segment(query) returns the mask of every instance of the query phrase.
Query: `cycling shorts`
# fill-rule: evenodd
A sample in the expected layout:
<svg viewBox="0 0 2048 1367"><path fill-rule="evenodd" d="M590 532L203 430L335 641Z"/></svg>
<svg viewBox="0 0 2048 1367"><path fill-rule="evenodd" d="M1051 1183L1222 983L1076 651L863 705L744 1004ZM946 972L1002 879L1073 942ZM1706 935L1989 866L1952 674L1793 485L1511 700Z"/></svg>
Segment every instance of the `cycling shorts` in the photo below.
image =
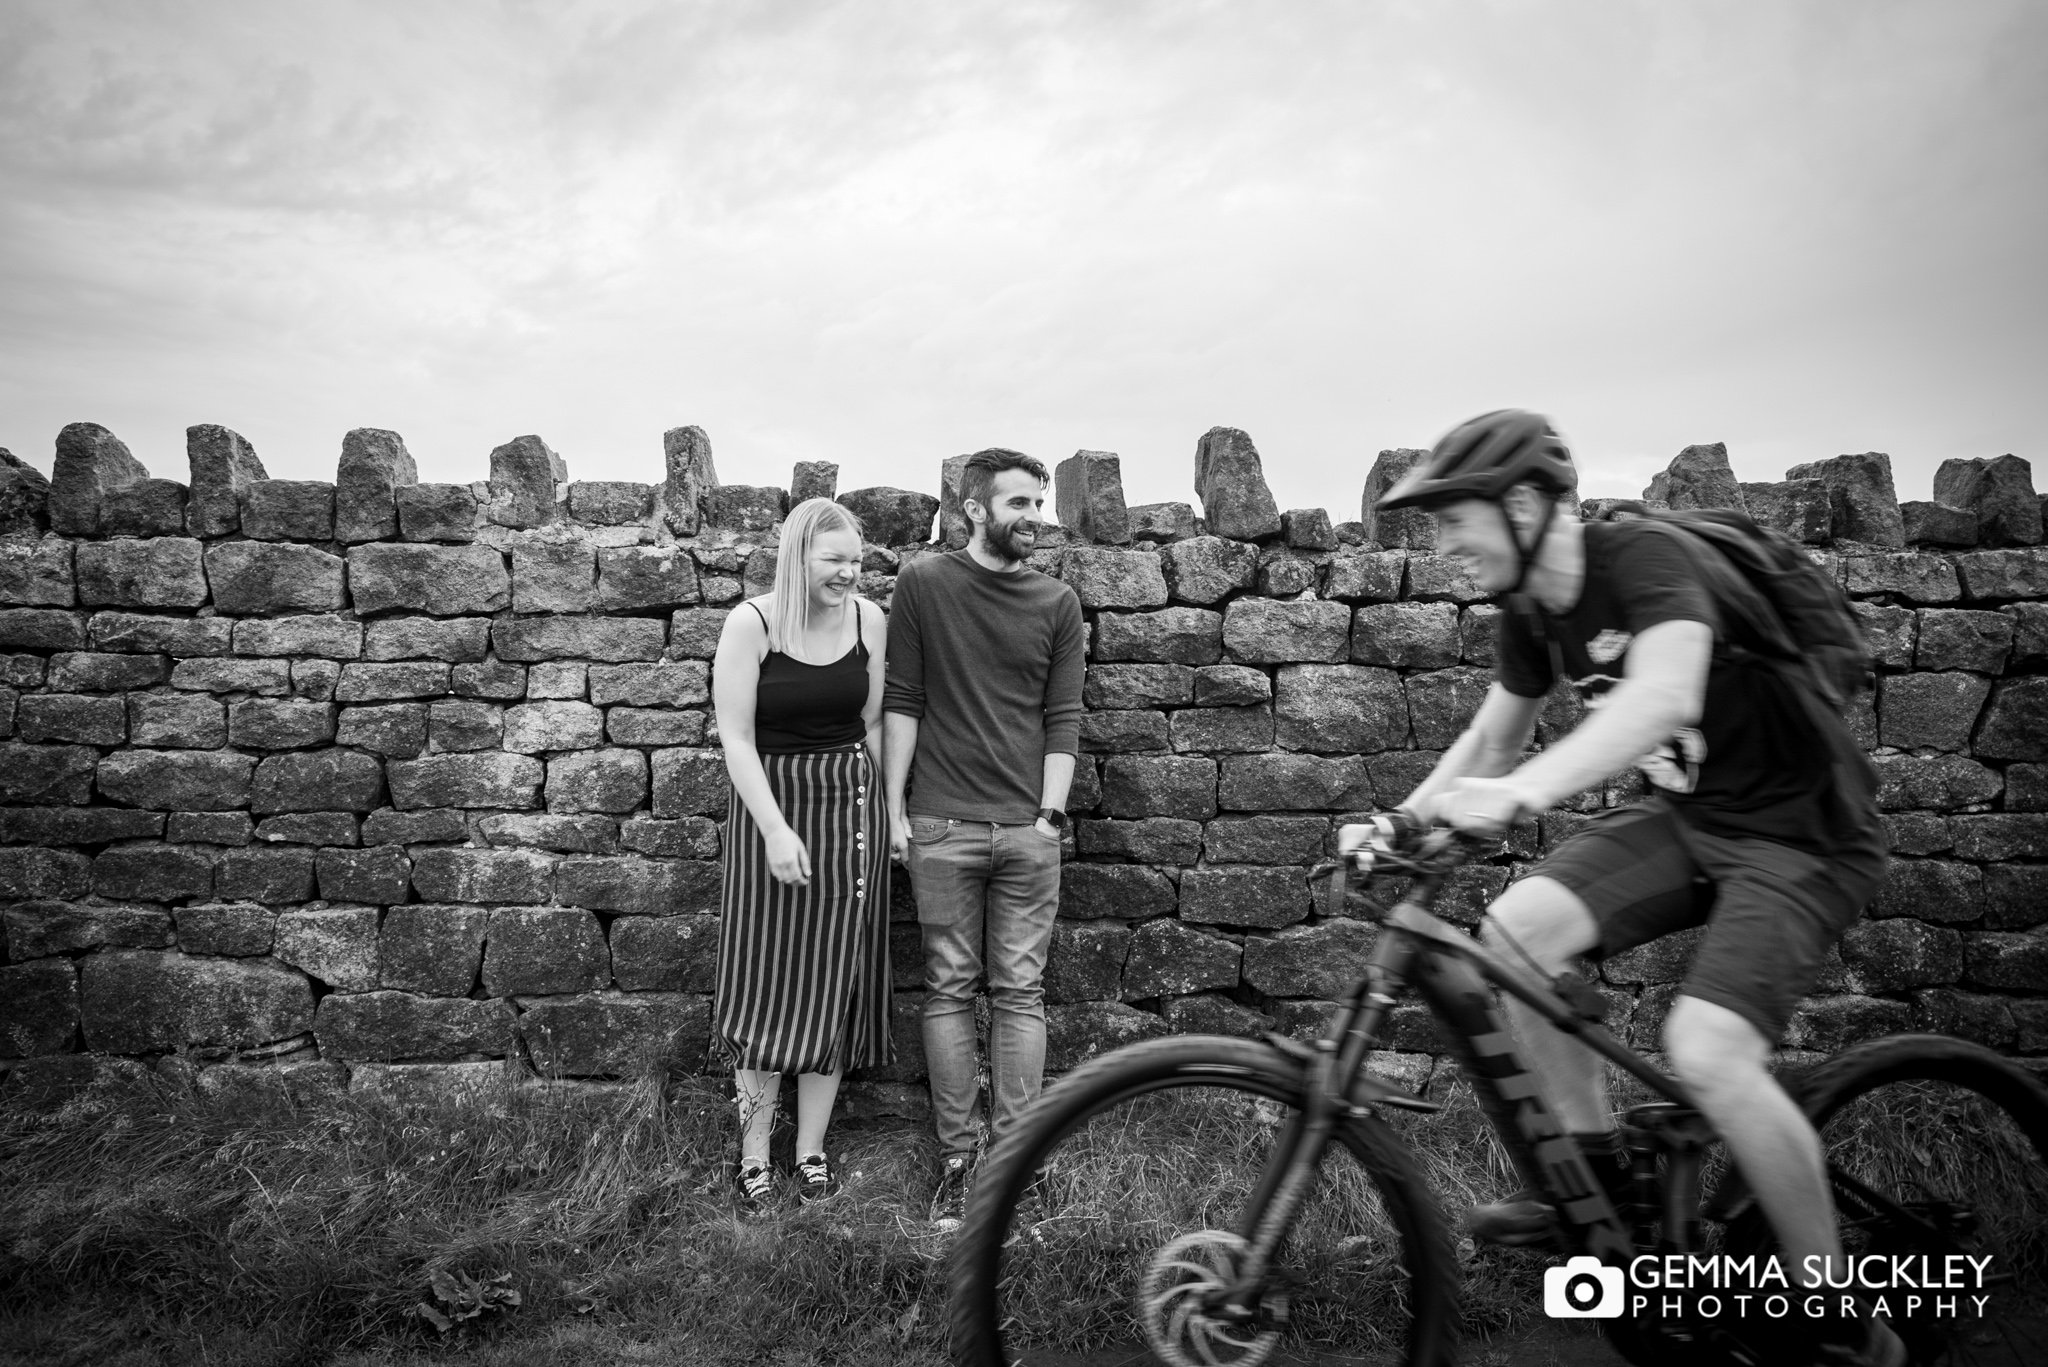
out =
<svg viewBox="0 0 2048 1367"><path fill-rule="evenodd" d="M1590 909L1600 934L1596 957L1604 958L1681 929L1707 927L1679 992L1736 1011L1774 1045L1818 976L1828 950L1856 920L1879 886L1885 862L1881 852L1832 859L1769 840L1708 835L1687 823L1667 800L1655 799L1600 814L1533 870L1569 888Z"/></svg>

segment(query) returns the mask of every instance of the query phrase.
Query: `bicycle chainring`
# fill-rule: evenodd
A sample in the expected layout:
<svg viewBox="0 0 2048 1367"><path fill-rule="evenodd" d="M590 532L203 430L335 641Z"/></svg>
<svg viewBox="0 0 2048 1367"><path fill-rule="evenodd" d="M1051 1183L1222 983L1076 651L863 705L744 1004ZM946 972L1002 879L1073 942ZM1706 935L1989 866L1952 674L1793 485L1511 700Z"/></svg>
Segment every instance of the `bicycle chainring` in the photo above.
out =
<svg viewBox="0 0 2048 1367"><path fill-rule="evenodd" d="M1136 1310L1151 1349L1167 1367L1261 1367L1273 1353L1289 1306L1285 1292L1269 1291L1262 1296L1252 1319L1240 1319L1217 1314L1215 1301L1237 1278L1247 1247L1242 1237L1226 1231L1204 1230L1183 1235L1160 1248L1152 1257L1138 1288Z"/></svg>

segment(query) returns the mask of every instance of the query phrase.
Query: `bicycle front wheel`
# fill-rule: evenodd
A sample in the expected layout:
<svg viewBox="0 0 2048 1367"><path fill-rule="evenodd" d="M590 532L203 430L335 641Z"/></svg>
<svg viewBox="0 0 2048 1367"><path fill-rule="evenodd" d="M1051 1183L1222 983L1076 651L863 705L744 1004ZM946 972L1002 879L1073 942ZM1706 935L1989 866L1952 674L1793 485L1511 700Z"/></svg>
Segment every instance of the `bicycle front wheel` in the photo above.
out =
<svg viewBox="0 0 2048 1367"><path fill-rule="evenodd" d="M1980 1046L1943 1036L1907 1035L1871 1041L1836 1055L1789 1085L1824 1141L1844 1251L1862 1267L1862 1280L1886 1284L1880 1307L1908 1347L1912 1363L2026 1367L2048 1362L2048 1089L2021 1067ZM1754 1235L1765 1237L1755 1209L1745 1215ZM1899 1285L1902 1279L1938 1281L1940 1286Z"/></svg>
<svg viewBox="0 0 2048 1367"><path fill-rule="evenodd" d="M1265 1166L1301 1103L1301 1069L1269 1046L1233 1038L1190 1036L1145 1042L1088 1063L1054 1085L982 1163L954 1257L951 1317L954 1361L968 1367L1064 1360L1085 1350L1097 1360L1256 1367L1283 1349L1293 1354L1334 1347L1425 1367L1450 1361L1457 1275L1443 1224L1411 1155L1377 1117L1343 1119L1246 1316L1219 1309L1223 1291L1243 1278L1245 1247L1235 1232Z"/></svg>

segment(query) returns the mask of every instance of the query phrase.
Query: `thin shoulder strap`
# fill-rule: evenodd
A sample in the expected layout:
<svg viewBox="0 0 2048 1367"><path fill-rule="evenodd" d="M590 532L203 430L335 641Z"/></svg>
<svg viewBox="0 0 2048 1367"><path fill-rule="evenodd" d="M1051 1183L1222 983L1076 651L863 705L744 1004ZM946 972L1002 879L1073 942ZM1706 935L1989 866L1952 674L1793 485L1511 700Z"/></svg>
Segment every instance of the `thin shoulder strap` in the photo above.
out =
<svg viewBox="0 0 2048 1367"><path fill-rule="evenodd" d="M752 600L747 600L746 605L754 610L762 622L764 632L768 637L772 649L773 634L772 627L756 603Z"/></svg>
<svg viewBox="0 0 2048 1367"><path fill-rule="evenodd" d="M854 598L853 605L856 622L856 646L864 649L863 616L861 600Z"/></svg>

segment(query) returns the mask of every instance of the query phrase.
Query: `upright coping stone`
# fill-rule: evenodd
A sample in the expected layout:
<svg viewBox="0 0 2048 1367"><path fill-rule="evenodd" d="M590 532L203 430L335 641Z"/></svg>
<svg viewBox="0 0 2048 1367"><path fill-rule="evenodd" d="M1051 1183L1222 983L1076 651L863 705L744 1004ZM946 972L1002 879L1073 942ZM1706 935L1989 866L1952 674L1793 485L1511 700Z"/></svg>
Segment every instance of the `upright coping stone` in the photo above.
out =
<svg viewBox="0 0 2048 1367"><path fill-rule="evenodd" d="M2040 501L2034 489L2029 461L2009 454L1990 459L1945 459L1934 476L1933 489L1935 502L1972 513L1975 521L1976 544L1994 548L2037 545L2043 540L2043 520Z"/></svg>
<svg viewBox="0 0 2048 1367"><path fill-rule="evenodd" d="M1258 541L1277 536L1282 530L1280 511L1264 477L1261 458L1250 437L1241 430L1218 426L1207 431L1197 445L1195 478L1196 492L1202 503L1210 533L1243 541Z"/></svg>
<svg viewBox="0 0 2048 1367"><path fill-rule="evenodd" d="M1428 455L1428 451L1420 448L1390 448L1379 452L1368 474L1361 498L1361 524L1365 541L1390 549L1434 550L1437 544L1435 518L1426 511L1416 508L1403 508L1381 513L1375 511L1376 502L1420 461Z"/></svg>
<svg viewBox="0 0 2048 1367"><path fill-rule="evenodd" d="M1132 541L1131 524L1121 481L1120 460L1115 453L1083 450L1058 465L1055 474L1055 503L1058 522L1080 541L1122 546Z"/></svg>
<svg viewBox="0 0 2048 1367"><path fill-rule="evenodd" d="M361 428L346 433L337 472L334 537L348 544L386 539L397 535L399 528L395 489L418 483L416 464L399 434L388 430Z"/></svg>
<svg viewBox="0 0 2048 1367"><path fill-rule="evenodd" d="M556 487L567 480L567 464L538 436L528 434L493 449L490 460L488 521L511 528L530 528L544 525L556 516Z"/></svg>
<svg viewBox="0 0 2048 1367"><path fill-rule="evenodd" d="M1903 547L1905 543L1903 520L1895 490L1887 453L1843 454L1829 459L1797 465L1787 471L1787 479L1816 478L1824 481L1829 495L1831 532L1834 538L1890 547Z"/></svg>
<svg viewBox="0 0 2048 1367"><path fill-rule="evenodd" d="M826 461L800 461L795 463L788 496L792 506L812 498L834 499L837 494L838 464Z"/></svg>
<svg viewBox="0 0 2048 1367"><path fill-rule="evenodd" d="M1725 444L1717 442L1703 445L1688 445L1675 456L1666 469L1654 475L1644 493L1644 501L1676 510L1711 508L1729 508L1746 512L1747 508L1742 488L1729 465Z"/></svg>
<svg viewBox="0 0 2048 1367"><path fill-rule="evenodd" d="M106 493L150 477L148 471L130 452L126 445L107 429L93 422L67 424L57 436L48 507L51 529L61 534L88 535L99 532L101 502Z"/></svg>
<svg viewBox="0 0 2048 1367"><path fill-rule="evenodd" d="M939 516L939 536L946 547L954 549L965 547L971 537L972 525L964 510L961 489L966 464L972 456L964 454L947 458L942 462Z"/></svg>
<svg viewBox="0 0 2048 1367"><path fill-rule="evenodd" d="M253 483L269 477L253 446L239 434L218 424L199 424L187 428L187 450L190 474L186 529L194 536L209 537L224 536L240 529L240 507L245 490Z"/></svg>
<svg viewBox="0 0 2048 1367"><path fill-rule="evenodd" d="M40 531L48 525L49 482L40 472L5 449L0 447L0 534Z"/></svg>
<svg viewBox="0 0 2048 1367"><path fill-rule="evenodd" d="M701 427L690 425L669 429L664 435L665 478L662 488L662 501L669 526L677 535L695 535L699 530L702 514L701 503L704 493L719 484L714 464L711 443Z"/></svg>

